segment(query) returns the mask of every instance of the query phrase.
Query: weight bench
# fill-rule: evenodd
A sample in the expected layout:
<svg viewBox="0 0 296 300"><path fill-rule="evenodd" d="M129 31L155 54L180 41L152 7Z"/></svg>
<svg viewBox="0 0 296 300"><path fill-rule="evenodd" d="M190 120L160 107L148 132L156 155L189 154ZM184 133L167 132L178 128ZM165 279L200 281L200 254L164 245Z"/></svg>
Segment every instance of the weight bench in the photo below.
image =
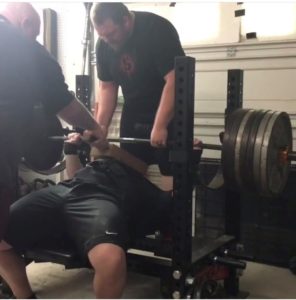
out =
<svg viewBox="0 0 296 300"><path fill-rule="evenodd" d="M25 262L29 263L33 261L37 263L46 262L50 262L59 264L64 265L66 269L80 268L91 267L81 259L78 252L75 250L75 246L69 241L63 241L62 243L58 243L54 245L41 246L27 250L24 254Z"/></svg>
<svg viewBox="0 0 296 300"><path fill-rule="evenodd" d="M41 245L31 249L28 249L24 254L24 258L27 263L28 264L34 261L35 263L48 262L55 263L63 265L65 269L84 268L91 268L90 262L83 260L75 248L75 245L71 241L66 238L62 238L52 242L48 244ZM157 257L161 256L167 259L171 256L171 240L168 238L164 238L162 234L158 231L153 235L147 236L136 240L131 244L130 248L137 251L147 251L151 253L150 257L153 258L153 256ZM128 257L134 255L129 253L130 249L128 253Z"/></svg>

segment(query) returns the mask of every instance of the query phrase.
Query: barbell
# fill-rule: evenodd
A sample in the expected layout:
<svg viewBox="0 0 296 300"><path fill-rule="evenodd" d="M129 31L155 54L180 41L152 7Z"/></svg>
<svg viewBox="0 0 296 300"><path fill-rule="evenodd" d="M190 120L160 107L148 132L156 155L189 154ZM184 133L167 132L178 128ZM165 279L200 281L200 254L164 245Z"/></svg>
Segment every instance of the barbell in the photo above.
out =
<svg viewBox="0 0 296 300"><path fill-rule="evenodd" d="M113 143L118 143L137 144L150 144L150 140L149 139L137 138L124 137L120 137L118 138L107 138L108 142ZM222 145L210 144L206 144L202 143L201 145L200 143L200 148L205 149L218 150L222 150ZM60 141L60 140L64 141L68 139L67 137L63 136L50 136L49 139L52 140ZM170 146L174 143L170 141L168 142L168 146Z"/></svg>
<svg viewBox="0 0 296 300"><path fill-rule="evenodd" d="M254 192L264 196L277 196L282 192L286 184L288 178L291 160L296 160L296 153L292 151L292 128L290 119L288 113L268 110L238 109L228 115L224 134L223 135L222 145L208 144L201 144L201 149L209 149L222 151L221 158L222 171L225 183L230 189L239 190L246 190ZM48 118L49 125L44 135L35 138L33 151L27 151L24 159L35 169L43 170L51 168L62 156L62 151L63 141L67 139L64 135L66 133L57 118ZM110 138L108 142L133 143L139 144L142 143L146 144L150 143L150 139L144 139L123 137L121 138ZM169 148L173 140L167 143ZM34 149L38 148L42 147L42 151Z"/></svg>

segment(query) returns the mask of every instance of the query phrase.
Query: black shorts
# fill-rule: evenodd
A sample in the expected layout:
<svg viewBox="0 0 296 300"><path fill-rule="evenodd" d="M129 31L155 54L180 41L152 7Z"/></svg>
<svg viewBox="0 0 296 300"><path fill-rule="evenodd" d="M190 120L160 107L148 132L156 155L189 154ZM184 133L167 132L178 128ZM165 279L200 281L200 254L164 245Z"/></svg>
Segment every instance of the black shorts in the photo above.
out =
<svg viewBox="0 0 296 300"><path fill-rule="evenodd" d="M95 246L101 243L111 243L119 246L126 250L132 238L152 233L169 217L170 203L170 195L160 190L145 179L138 176L132 193L128 191L127 204L125 209L120 208L116 199L98 192L93 186L84 185L73 188L61 185L52 186L30 194L17 201L12 205L7 233L5 240L20 251L47 244L49 240L55 241L60 238L66 236L75 244L82 257L86 258L87 253Z"/></svg>
<svg viewBox="0 0 296 300"><path fill-rule="evenodd" d="M21 147L22 145L22 135L19 133L23 131L21 125L12 120L13 116L4 116L0 112L0 175L0 187L16 188L15 187L17 180L18 163L21 157L22 151Z"/></svg>
<svg viewBox="0 0 296 300"><path fill-rule="evenodd" d="M24 130L24 126L19 123L20 116L16 116L13 114L8 114L0 110L0 240L2 240L7 224L10 204L17 198L18 186L17 187L18 175L18 165L21 157L22 135Z"/></svg>

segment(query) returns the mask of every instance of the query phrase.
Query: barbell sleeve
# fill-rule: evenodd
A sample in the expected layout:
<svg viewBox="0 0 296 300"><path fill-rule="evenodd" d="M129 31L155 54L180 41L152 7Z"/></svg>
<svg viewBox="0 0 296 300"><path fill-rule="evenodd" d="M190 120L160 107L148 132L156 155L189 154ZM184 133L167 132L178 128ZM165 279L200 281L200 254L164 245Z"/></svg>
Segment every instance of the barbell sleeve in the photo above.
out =
<svg viewBox="0 0 296 300"><path fill-rule="evenodd" d="M68 137L62 136L49 136L48 139L55 141L62 141L60 140L64 141L68 139Z"/></svg>
<svg viewBox="0 0 296 300"><path fill-rule="evenodd" d="M222 150L222 145L214 144L204 144L204 142L201 146L202 149L215 150L223 151Z"/></svg>
<svg viewBox="0 0 296 300"><path fill-rule="evenodd" d="M293 152L288 153L288 160L292 161L296 161L296 152L295 151Z"/></svg>

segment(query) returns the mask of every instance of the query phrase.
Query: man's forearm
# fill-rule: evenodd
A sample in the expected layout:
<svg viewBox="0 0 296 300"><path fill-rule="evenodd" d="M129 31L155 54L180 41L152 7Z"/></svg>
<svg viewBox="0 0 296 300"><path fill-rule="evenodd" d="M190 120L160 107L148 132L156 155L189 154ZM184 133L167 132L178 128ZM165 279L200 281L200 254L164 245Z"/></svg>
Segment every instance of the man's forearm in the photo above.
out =
<svg viewBox="0 0 296 300"><path fill-rule="evenodd" d="M71 125L75 127L91 130L95 129L98 125L97 123L91 114L82 103L77 100L73 100L70 104L61 110L58 114L58 116Z"/></svg>
<svg viewBox="0 0 296 300"><path fill-rule="evenodd" d="M110 100L102 97L99 103L98 104L98 109L96 117L96 121L103 127L107 129L108 129L110 124L116 107L117 101L114 99Z"/></svg>
<svg viewBox="0 0 296 300"><path fill-rule="evenodd" d="M118 87L115 83L111 82L100 82L99 85L96 102L97 102L97 112L95 116L96 121L103 127L108 128L111 122L117 103L118 91Z"/></svg>
<svg viewBox="0 0 296 300"><path fill-rule="evenodd" d="M170 80L171 81L167 81L163 89L159 106L156 115L154 123L154 127L157 128L167 128L168 125L172 119L174 115L174 102L175 100L174 81Z"/></svg>

